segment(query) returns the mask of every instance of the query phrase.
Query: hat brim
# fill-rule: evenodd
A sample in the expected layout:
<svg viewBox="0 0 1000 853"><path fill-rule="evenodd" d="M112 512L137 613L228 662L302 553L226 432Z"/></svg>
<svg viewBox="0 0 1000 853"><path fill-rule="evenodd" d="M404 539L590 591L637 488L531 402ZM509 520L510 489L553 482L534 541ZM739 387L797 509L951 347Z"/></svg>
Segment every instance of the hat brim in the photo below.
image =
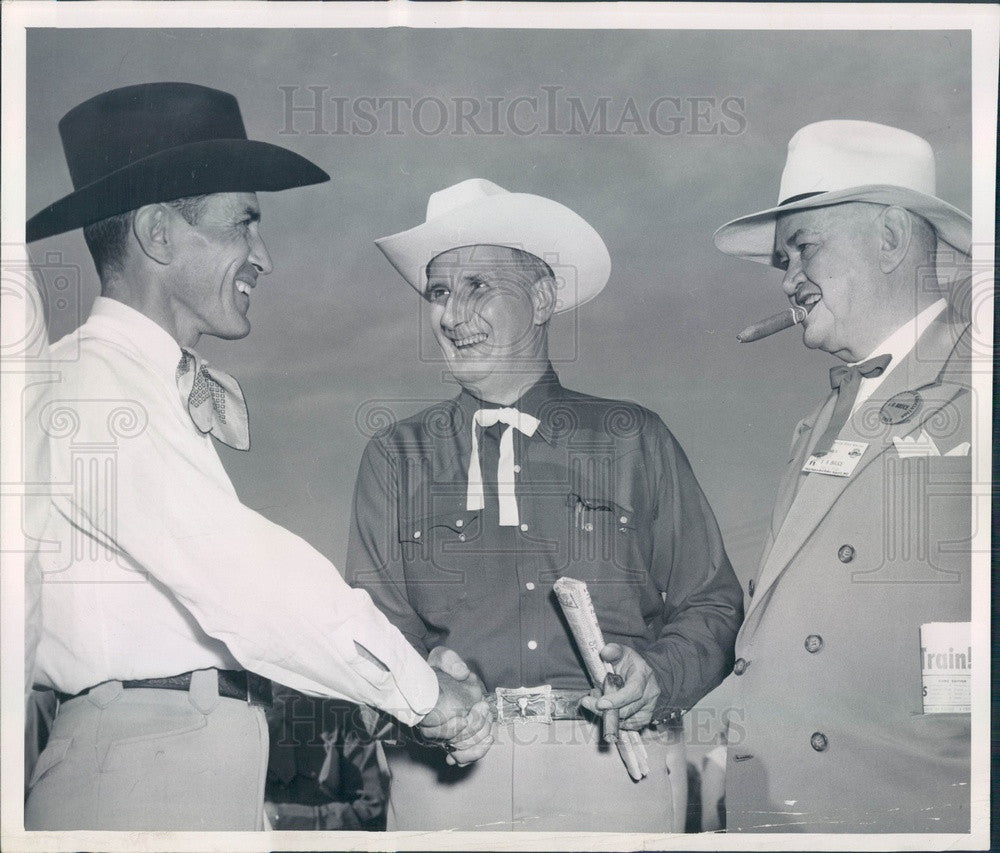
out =
<svg viewBox="0 0 1000 853"><path fill-rule="evenodd" d="M30 242L63 233L146 205L190 196L224 192L277 191L329 181L327 173L307 159L287 149L266 142L242 139L214 139L192 143L161 151L133 163L71 193L32 216L26 223L26 241Z"/></svg>
<svg viewBox="0 0 1000 853"><path fill-rule="evenodd" d="M452 249L476 245L495 245L522 250L542 259L553 269L556 281L556 313L567 311L592 299L604 288L610 275L611 263L606 245L594 228L572 210L550 199L524 193L504 193L487 197L454 209L441 216L403 232L376 240L376 245L408 283L422 295L426 287L426 267L433 258Z"/></svg>
<svg viewBox="0 0 1000 853"><path fill-rule="evenodd" d="M888 205L898 205L928 220L935 229L940 240L967 256L971 250L971 219L967 214L938 198L906 188L892 185L866 185L818 194L737 218L720 227L713 236L716 247L725 253L763 264L778 266L774 252L775 223L778 216L787 213L856 201Z"/></svg>

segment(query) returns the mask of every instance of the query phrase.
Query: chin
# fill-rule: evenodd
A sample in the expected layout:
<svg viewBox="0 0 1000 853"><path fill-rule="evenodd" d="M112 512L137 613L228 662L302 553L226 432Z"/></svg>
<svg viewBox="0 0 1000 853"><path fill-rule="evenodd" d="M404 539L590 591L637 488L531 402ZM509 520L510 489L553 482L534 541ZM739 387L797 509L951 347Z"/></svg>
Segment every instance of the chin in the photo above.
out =
<svg viewBox="0 0 1000 853"><path fill-rule="evenodd" d="M235 328L224 331L217 331L211 334L223 340L237 340L242 339L248 336L251 330L251 326L248 321L240 328Z"/></svg>

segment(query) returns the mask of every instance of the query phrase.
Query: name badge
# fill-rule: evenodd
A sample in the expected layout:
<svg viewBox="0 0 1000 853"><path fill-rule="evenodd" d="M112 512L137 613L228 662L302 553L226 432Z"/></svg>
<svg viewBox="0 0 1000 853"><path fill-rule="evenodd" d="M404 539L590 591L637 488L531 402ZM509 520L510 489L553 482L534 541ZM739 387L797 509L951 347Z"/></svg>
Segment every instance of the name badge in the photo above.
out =
<svg viewBox="0 0 1000 853"><path fill-rule="evenodd" d="M821 456L811 455L801 471L843 477L850 477L868 447L868 443L842 440L835 440L830 451Z"/></svg>

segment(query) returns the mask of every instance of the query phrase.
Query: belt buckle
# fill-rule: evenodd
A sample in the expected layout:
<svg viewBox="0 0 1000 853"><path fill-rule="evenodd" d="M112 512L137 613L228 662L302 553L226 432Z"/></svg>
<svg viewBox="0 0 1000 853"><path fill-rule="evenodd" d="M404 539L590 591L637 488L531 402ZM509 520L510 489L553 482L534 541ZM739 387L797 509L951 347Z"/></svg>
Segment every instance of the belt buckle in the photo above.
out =
<svg viewBox="0 0 1000 853"><path fill-rule="evenodd" d="M271 680L247 670L246 673L246 701L252 706L270 708L273 704Z"/></svg>
<svg viewBox="0 0 1000 853"><path fill-rule="evenodd" d="M497 721L509 720L550 724L552 720L552 685L543 685L535 688L522 687L518 688L496 688Z"/></svg>

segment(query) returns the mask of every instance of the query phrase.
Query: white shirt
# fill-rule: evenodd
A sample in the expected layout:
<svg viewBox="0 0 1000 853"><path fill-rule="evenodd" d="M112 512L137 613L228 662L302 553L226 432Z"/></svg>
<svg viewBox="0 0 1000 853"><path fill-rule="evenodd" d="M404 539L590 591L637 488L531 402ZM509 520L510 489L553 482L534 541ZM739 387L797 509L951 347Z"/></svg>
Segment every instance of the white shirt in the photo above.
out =
<svg viewBox="0 0 1000 853"><path fill-rule="evenodd" d="M48 432L52 499L41 549L43 626L36 661L36 682L72 694L105 681L169 676L200 668L245 668L306 693L335 697L376 706L412 725L436 704L438 682L429 666L373 604L367 592L349 587L333 565L305 541L241 504L209 437L198 432L184 406L174 377L182 351L168 333L144 315L114 300L98 298L87 323L51 347L55 380L33 401L26 429L40 426ZM359 654L358 644L387 666L387 672Z"/></svg>
<svg viewBox="0 0 1000 853"><path fill-rule="evenodd" d="M858 394L852 409L852 415L868 400L892 371L914 348L918 339L932 322L945 310L947 303L945 299L941 298L914 317L891 334L865 359L885 354L892 355L891 360L882 374L876 377L863 377L859 387Z"/></svg>

